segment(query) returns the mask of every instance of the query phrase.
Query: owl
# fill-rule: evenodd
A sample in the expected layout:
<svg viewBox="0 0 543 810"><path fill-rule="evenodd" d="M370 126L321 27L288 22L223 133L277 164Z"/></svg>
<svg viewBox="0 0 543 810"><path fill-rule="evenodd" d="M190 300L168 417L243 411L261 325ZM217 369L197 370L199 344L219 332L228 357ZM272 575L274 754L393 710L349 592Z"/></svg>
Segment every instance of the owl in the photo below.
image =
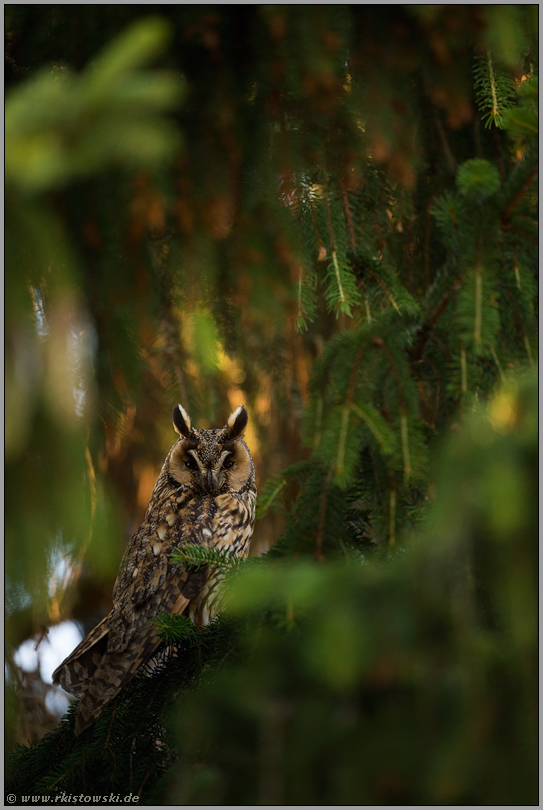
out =
<svg viewBox="0 0 543 810"><path fill-rule="evenodd" d="M161 644L157 631L151 622L159 611L189 616L196 625L207 625L217 612L217 586L220 575L219 569L195 568L171 560L169 554L189 543L220 549L240 557L247 556L255 518L256 487L254 465L243 435L248 419L247 410L241 405L230 416L224 428L209 430L192 428L190 418L181 405L176 405L173 411L173 426L179 437L165 459L143 521L126 548L113 590L113 608L53 673L53 682L80 699L74 730L76 737L90 726Z"/></svg>

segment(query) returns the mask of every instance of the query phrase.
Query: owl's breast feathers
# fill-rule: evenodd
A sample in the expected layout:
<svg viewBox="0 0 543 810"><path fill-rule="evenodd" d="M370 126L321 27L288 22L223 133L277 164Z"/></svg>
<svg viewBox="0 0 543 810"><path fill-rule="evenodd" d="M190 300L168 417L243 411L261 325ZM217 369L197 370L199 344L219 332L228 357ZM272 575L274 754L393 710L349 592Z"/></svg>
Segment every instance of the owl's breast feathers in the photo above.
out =
<svg viewBox="0 0 543 810"><path fill-rule="evenodd" d="M221 577L217 570L210 576L205 567L196 570L171 560L169 554L187 544L216 547L242 557L247 556L254 523L254 504L257 490L251 489L244 494L232 493L196 498L185 492L165 498L150 514L134 535L125 552L113 592L113 608L109 615L89 634L53 674L53 683L82 699L78 711L75 730L77 735L94 722L104 706L113 699L139 668L160 647L161 641L151 621L159 611L189 615L196 624L207 624L218 611L216 588Z"/></svg>
<svg viewBox="0 0 543 810"><path fill-rule="evenodd" d="M113 591L113 612L119 619L114 631L110 632L110 642L115 650L125 649L141 627L140 615L145 621L150 613L154 615L157 611L182 612L190 600L195 599L203 588L207 574L205 569L193 570L171 560L169 555L188 544L217 548L242 557L247 556L254 524L255 489L248 489L246 493L227 492L219 495L196 496L190 492L176 492L159 503L136 532L125 552ZM145 609L138 616L140 606Z"/></svg>

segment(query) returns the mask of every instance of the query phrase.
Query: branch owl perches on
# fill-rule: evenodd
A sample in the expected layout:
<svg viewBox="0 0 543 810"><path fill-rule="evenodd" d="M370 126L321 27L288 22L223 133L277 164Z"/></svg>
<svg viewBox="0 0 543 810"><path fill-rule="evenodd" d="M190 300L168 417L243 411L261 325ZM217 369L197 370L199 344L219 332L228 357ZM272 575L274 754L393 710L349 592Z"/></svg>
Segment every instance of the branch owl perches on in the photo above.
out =
<svg viewBox="0 0 543 810"><path fill-rule="evenodd" d="M53 682L81 700L76 716L75 735L79 735L94 722L104 708L132 678L142 664L150 658L161 644L157 630L151 623L158 611L188 615L196 625L207 625L218 611L216 587L221 577L220 570L194 569L170 560L171 553L189 543L219 549L243 558L248 555L255 517L256 485L253 461L243 436L249 417L244 406L238 407L230 416L224 428L211 430L191 428L191 419L180 404L173 408L173 425L180 437L168 453L156 483L142 524L134 534L124 553L113 591L113 608L53 673Z"/></svg>

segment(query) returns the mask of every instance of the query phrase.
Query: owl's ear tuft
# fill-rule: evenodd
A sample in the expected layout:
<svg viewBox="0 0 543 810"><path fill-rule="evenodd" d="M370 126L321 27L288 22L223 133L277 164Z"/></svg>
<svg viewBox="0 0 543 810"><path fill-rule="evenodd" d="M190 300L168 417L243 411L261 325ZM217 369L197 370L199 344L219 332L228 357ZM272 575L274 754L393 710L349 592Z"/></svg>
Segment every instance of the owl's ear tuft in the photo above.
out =
<svg viewBox="0 0 543 810"><path fill-rule="evenodd" d="M189 416L181 405L177 404L173 409L172 416L174 429L178 434L187 438L191 435L191 421Z"/></svg>
<svg viewBox="0 0 543 810"><path fill-rule="evenodd" d="M225 427L225 441L232 441L238 439L243 433L247 425L248 419L248 413L245 407L241 405L232 413L228 419L227 424Z"/></svg>

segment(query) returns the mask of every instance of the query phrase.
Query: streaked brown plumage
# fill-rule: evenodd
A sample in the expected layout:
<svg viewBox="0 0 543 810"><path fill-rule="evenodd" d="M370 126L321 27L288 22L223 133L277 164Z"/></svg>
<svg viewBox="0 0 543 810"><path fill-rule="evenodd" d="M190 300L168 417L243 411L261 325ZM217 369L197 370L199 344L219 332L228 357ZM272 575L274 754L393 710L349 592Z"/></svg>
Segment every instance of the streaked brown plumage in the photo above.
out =
<svg viewBox="0 0 543 810"><path fill-rule="evenodd" d="M81 699L76 717L75 730L76 737L94 722L102 710L134 675L141 665L152 656L161 642L151 622L158 611L189 615L196 625L206 625L217 612L216 590L218 575L203 568L197 570L172 562L168 555L186 544L198 544L222 549L241 557L247 556L254 524L256 493L255 473L251 455L242 437L249 417L243 405L232 413L222 430L191 429L190 417L179 404L173 411L173 424L180 437L169 452L158 478L143 522L132 538L124 554L113 591L113 609L87 636L53 673L53 682Z"/></svg>

